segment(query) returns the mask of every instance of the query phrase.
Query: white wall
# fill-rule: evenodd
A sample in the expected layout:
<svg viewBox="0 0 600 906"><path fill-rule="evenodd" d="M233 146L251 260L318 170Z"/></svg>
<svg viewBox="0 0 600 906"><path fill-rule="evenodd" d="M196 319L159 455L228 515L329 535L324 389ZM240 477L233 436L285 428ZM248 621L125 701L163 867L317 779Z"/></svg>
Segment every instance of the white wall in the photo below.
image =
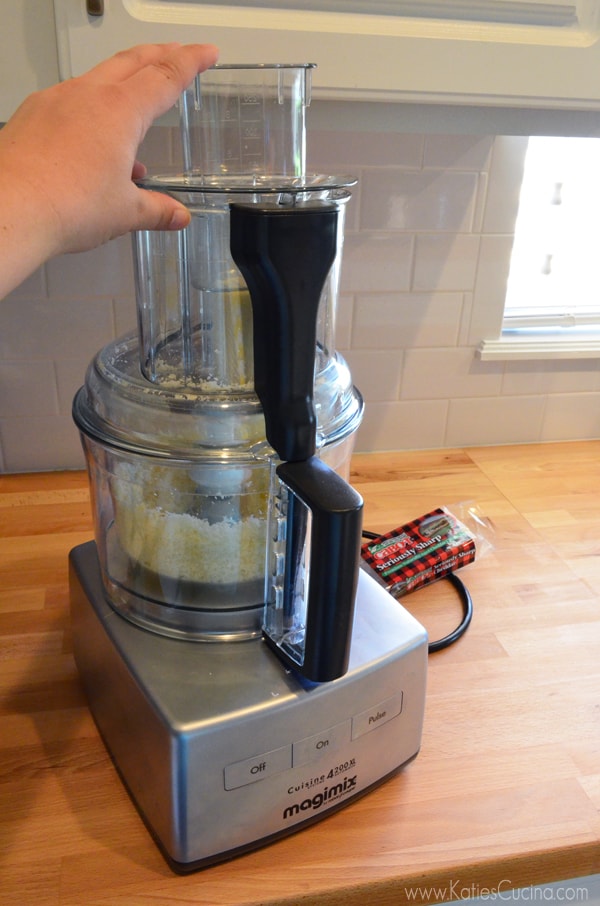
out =
<svg viewBox="0 0 600 906"><path fill-rule="evenodd" d="M336 126L335 105L328 104L325 117L318 106L309 118L309 161L312 171L355 174L360 178L348 214L336 344L348 360L368 406L356 448L363 450L426 448L600 437L600 363L590 360L521 363L480 362L473 353L480 339L496 330L502 307L526 139L485 136L410 134L348 125L342 116ZM130 240L124 237L97 251L53 260L0 304L0 470L13 471L82 466L78 438L70 417L71 400L96 349L135 324ZM163 164L167 156L166 129L155 129L144 149L145 160Z"/></svg>

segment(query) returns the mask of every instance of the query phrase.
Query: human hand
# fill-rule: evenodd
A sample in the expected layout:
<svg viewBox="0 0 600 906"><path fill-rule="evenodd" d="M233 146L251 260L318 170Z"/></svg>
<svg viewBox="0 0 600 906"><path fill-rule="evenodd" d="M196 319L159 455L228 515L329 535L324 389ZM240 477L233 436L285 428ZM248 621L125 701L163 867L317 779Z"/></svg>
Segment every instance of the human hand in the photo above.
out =
<svg viewBox="0 0 600 906"><path fill-rule="evenodd" d="M189 222L189 212L166 194L149 192L136 186L132 179L143 175L143 167L135 160L138 148L152 122L171 107L197 74L214 64L219 52L211 45L158 45L140 45L113 56L85 74L29 96L0 132L0 270L14 271L12 278L0 277L0 295L11 288L39 264L56 254L87 250L117 236L136 229L180 229Z"/></svg>

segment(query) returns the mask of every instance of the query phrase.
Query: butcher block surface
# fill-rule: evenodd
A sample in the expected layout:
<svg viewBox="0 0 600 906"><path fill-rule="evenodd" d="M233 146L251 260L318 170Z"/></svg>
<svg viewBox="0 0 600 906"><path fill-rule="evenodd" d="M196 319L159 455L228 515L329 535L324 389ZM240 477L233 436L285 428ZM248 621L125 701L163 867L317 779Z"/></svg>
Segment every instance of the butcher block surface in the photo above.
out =
<svg viewBox="0 0 600 906"><path fill-rule="evenodd" d="M460 573L472 596L475 614L468 632L453 646L430 656L424 735L420 755L395 777L361 799L307 829L237 859L182 877L173 874L158 851L120 780L90 715L73 659L68 610L68 550L93 536L86 474L73 472L0 476L0 903L21 906L184 906L191 903L206 906L392 906L449 901L600 872L600 441L557 444L356 455L351 480L365 499L365 528L382 533L433 509L473 501L494 524L493 545ZM461 605L451 584L442 580L403 599L404 605L426 626L432 640L448 633L460 619Z"/></svg>

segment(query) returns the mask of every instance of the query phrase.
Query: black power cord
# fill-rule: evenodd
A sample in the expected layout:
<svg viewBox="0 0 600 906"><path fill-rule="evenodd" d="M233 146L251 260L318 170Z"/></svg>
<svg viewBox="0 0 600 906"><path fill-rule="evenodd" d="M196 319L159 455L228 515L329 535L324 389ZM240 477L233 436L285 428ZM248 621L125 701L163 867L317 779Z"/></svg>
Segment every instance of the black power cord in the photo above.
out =
<svg viewBox="0 0 600 906"><path fill-rule="evenodd" d="M450 573L443 578L452 584L457 591L462 604L463 616L462 620L454 630L444 637L428 644L428 653L431 654L444 649L455 643L466 631L473 617L473 605L471 596L467 588L460 578L455 573ZM380 537L378 533L363 530L362 534L364 538L372 540Z"/></svg>
<svg viewBox="0 0 600 906"><path fill-rule="evenodd" d="M461 579L453 573L449 573L445 578L447 581L451 582L457 591L462 604L463 612L463 618L459 625L450 633L444 637L436 641L428 643L428 651L430 654L441 650L448 647L457 641L466 631L472 619L473 613L473 607L471 595Z"/></svg>

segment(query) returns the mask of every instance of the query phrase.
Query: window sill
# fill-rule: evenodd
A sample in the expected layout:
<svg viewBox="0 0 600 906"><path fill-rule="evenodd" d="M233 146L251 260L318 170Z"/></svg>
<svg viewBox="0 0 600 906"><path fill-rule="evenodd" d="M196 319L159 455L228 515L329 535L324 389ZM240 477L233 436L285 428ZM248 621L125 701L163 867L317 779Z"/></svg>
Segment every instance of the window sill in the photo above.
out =
<svg viewBox="0 0 600 906"><path fill-rule="evenodd" d="M494 361L505 360L516 361L600 358L600 337L597 333L579 334L575 336L557 336L556 333L520 334L510 332L495 340L483 340L478 346L476 354L483 361Z"/></svg>

